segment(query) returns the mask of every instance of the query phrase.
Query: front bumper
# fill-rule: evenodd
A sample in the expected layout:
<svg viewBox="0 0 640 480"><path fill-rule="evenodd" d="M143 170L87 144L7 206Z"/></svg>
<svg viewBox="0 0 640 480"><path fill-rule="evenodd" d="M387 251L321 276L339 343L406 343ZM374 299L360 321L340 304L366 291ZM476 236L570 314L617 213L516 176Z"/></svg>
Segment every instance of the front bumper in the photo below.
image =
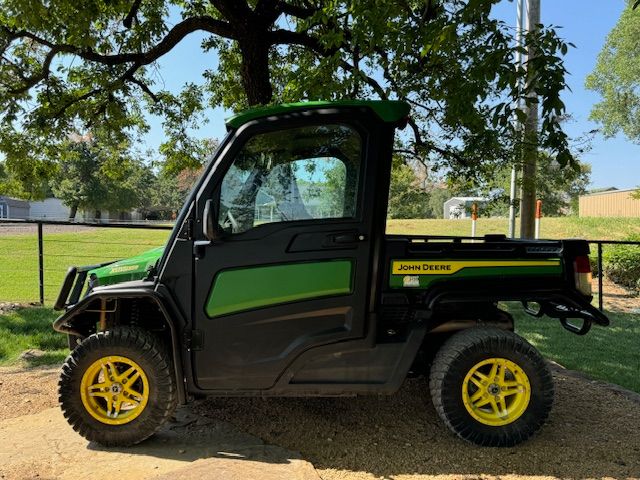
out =
<svg viewBox="0 0 640 480"><path fill-rule="evenodd" d="M114 263L116 261L110 261L104 263L86 266L77 267L73 266L68 269L59 294L56 301L53 306L54 310L63 310L75 304L80 300L87 276L89 271Z"/></svg>

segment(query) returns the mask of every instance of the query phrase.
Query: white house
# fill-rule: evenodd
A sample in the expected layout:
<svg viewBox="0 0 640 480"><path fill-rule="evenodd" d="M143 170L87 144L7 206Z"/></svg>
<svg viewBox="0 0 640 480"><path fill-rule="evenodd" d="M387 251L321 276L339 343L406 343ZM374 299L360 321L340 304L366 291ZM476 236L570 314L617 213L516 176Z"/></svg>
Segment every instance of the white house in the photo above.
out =
<svg viewBox="0 0 640 480"><path fill-rule="evenodd" d="M30 219L47 220L68 220L70 209L59 199L51 197L41 201L30 201Z"/></svg>
<svg viewBox="0 0 640 480"><path fill-rule="evenodd" d="M473 203L477 203L479 208L489 200L483 197L453 197L445 202L444 203L443 215L444 219L463 219L471 217L471 210Z"/></svg>

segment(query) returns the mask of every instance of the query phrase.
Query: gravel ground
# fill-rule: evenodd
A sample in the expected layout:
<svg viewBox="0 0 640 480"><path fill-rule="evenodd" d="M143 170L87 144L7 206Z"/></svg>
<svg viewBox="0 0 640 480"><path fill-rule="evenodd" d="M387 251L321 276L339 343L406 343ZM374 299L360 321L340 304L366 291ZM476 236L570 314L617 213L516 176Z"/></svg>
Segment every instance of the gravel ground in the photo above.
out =
<svg viewBox="0 0 640 480"><path fill-rule="evenodd" d="M200 402L194 407L198 413L227 421L268 442L301 452L302 456L311 462L323 479L359 479L392 478L398 480L436 478L492 478L509 479L534 477L541 478L640 478L640 403L635 395L627 395L609 389L602 384L562 372L555 372L556 400L550 419L538 436L515 448L501 449L480 448L465 443L452 436L437 417L427 393L426 381L420 378L407 381L401 391L394 396L381 398L372 397L321 399L211 399Z"/></svg>
<svg viewBox="0 0 640 480"><path fill-rule="evenodd" d="M37 229L36 224L0 223L0 236L36 234ZM98 227L93 227L77 225L43 225L43 231L45 234L50 233L70 233L83 232L95 230Z"/></svg>
<svg viewBox="0 0 640 480"><path fill-rule="evenodd" d="M53 406L57 405L57 384L60 368L44 367L36 367L27 369L16 367L1 367L0 372L0 419L7 419L36 413Z"/></svg>
<svg viewBox="0 0 640 480"><path fill-rule="evenodd" d="M302 457L310 461L324 480L355 480L381 478L400 480L471 478L475 479L570 478L640 478L640 396L555 368L556 400L550 419L539 435L519 447L504 449L479 448L465 443L453 437L437 418L428 395L426 381L421 378L408 380L399 393L392 397L316 398L305 399L277 398L261 399L251 398L209 399L196 402L190 407L195 414L231 423L243 431L263 439L268 443L301 452ZM57 369L46 368L25 370L0 368L0 419L35 413L56 404Z"/></svg>
<svg viewBox="0 0 640 480"><path fill-rule="evenodd" d="M638 293L627 289L613 282L605 277L603 280L603 290L604 294L603 299L603 305L606 311L607 310L626 313L640 313L640 297ZM593 278L593 284L594 293L597 293L598 283L597 278Z"/></svg>

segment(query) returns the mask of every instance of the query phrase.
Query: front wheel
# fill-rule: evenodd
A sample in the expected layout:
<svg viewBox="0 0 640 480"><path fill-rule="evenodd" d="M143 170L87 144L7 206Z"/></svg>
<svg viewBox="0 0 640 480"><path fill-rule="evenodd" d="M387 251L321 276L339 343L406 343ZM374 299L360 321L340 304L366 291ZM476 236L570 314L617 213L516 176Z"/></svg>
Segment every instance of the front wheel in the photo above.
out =
<svg viewBox="0 0 640 480"><path fill-rule="evenodd" d="M551 374L544 360L534 347L514 333L494 328L478 327L457 333L444 343L436 355L430 374L430 391L437 412L448 427L461 438L479 445L504 447L516 445L533 435L545 422L553 402L553 382Z"/></svg>
<svg viewBox="0 0 640 480"><path fill-rule="evenodd" d="M176 406L176 389L170 358L161 342L155 336L141 329L129 327L122 327L91 335L79 344L71 353L63 366L59 386L59 399L64 415L72 427L86 439L107 446L129 446L140 442L154 434L172 414Z"/></svg>

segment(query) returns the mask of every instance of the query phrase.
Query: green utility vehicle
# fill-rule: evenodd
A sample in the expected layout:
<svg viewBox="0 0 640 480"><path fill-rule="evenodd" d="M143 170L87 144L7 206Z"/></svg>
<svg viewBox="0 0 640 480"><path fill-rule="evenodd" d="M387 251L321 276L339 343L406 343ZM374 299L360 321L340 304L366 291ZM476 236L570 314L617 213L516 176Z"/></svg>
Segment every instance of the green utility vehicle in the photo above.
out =
<svg viewBox="0 0 640 480"><path fill-rule="evenodd" d="M427 373L434 406L445 424L461 438L482 446L510 446L525 440L543 425L553 402L553 379L540 353L514 333L513 317L499 307L501 301L518 301L531 315L557 318L565 330L585 335L593 323L608 326L608 319L591 305L591 278L586 241L520 241L494 235L470 242L460 238L384 234L394 132L408 121L409 105L398 101L345 101L292 104L250 110L228 119L228 133L185 204L165 247L119 263L70 269L55 306L65 312L53 323L56 330L70 335L72 351L63 367L58 391L61 407L70 424L85 438L106 445L132 445L150 436L170 417L177 405L202 396L344 396L396 393L409 373Z"/></svg>

